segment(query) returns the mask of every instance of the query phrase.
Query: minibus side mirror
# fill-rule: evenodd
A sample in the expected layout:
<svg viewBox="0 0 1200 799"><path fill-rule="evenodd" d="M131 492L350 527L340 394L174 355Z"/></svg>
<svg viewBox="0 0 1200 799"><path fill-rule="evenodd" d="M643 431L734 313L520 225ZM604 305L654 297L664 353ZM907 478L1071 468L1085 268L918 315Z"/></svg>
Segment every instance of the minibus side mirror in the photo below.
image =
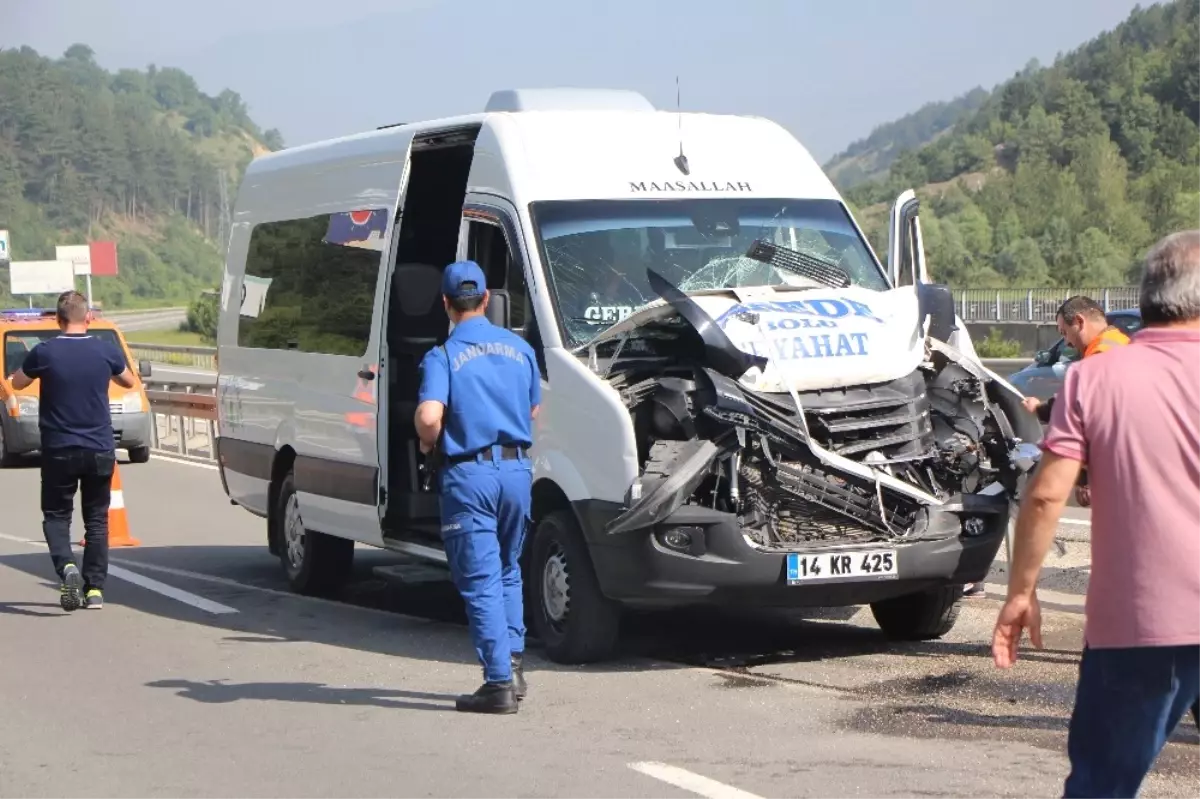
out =
<svg viewBox="0 0 1200 799"><path fill-rule="evenodd" d="M492 324L505 329L509 329L510 318L509 297L506 290L496 289L491 289L485 313L486 317Z"/></svg>
<svg viewBox="0 0 1200 799"><path fill-rule="evenodd" d="M148 360L139 360L139 376L143 378L149 378L152 373L152 363Z"/></svg>
<svg viewBox="0 0 1200 799"><path fill-rule="evenodd" d="M956 328L954 299L950 287L940 284L918 283L917 291L921 324L927 316L930 320L928 336L946 343Z"/></svg>

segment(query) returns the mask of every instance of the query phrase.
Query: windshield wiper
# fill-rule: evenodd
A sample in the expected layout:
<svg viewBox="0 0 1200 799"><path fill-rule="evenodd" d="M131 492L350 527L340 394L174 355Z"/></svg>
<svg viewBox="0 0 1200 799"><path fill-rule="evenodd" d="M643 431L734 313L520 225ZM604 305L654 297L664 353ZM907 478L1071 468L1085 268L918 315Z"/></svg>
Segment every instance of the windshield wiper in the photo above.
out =
<svg viewBox="0 0 1200 799"><path fill-rule="evenodd" d="M835 288L844 288L852 285L849 274L834 264L806 253L757 239L746 253L746 257Z"/></svg>

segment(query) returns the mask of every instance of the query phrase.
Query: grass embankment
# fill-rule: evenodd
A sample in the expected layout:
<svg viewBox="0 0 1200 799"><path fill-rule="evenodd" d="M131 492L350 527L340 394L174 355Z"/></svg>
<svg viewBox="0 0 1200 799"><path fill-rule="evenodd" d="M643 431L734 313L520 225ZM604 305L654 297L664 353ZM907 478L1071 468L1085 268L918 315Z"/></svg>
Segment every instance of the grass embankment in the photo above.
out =
<svg viewBox="0 0 1200 799"><path fill-rule="evenodd" d="M205 340L200 334L194 332L168 329L169 330L141 330L125 333L125 338L131 345L139 343L173 346L213 346L213 342Z"/></svg>

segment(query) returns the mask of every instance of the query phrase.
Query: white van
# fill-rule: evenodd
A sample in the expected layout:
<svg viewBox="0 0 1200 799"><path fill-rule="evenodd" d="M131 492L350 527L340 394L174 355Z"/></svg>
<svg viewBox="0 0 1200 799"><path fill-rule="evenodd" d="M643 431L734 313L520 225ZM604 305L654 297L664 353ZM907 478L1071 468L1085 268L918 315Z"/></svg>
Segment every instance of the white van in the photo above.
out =
<svg viewBox="0 0 1200 799"><path fill-rule="evenodd" d="M515 90L494 93L482 114L395 126L266 155L250 164L238 195L222 293L219 332L219 466L230 501L267 519L267 540L297 592L333 592L348 578L355 541L442 562L437 503L413 427L420 358L450 332L439 294L441 269L456 259L473 258L488 274L491 320L524 335L538 355L545 403L535 428L533 510L524 570L531 629L560 663L600 660L614 652L622 609L702 603L785 606L870 604L882 629L899 638L939 637L953 625L963 584L983 579L1004 537L1019 482L1034 460L1042 429L1019 405L1020 395L978 362L946 288L927 283L914 194L906 191L893 209L887 266L880 263L831 182L792 135L765 118L656 111L641 95L614 90Z"/></svg>

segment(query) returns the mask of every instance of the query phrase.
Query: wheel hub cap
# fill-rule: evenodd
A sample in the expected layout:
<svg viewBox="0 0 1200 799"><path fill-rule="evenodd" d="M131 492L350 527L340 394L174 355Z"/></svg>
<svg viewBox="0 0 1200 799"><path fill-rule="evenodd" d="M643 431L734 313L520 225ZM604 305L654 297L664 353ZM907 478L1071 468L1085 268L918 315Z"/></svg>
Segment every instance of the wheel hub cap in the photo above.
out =
<svg viewBox="0 0 1200 799"><path fill-rule="evenodd" d="M561 551L556 551L547 558L543 573L543 604L547 615L553 622L561 622L566 618L569 605L569 576L565 557Z"/></svg>
<svg viewBox="0 0 1200 799"><path fill-rule="evenodd" d="M292 494L288 498L286 506L284 522L284 534L289 563L295 568L299 568L303 564L305 531L300 515L296 496Z"/></svg>

